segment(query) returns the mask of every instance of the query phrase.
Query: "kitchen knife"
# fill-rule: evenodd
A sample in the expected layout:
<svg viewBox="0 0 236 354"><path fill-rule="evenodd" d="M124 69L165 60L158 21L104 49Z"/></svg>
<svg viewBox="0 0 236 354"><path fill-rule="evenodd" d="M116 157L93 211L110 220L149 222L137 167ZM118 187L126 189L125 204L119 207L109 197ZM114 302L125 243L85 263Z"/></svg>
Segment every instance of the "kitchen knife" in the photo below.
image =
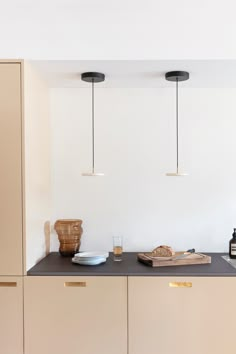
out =
<svg viewBox="0 0 236 354"><path fill-rule="evenodd" d="M173 260L177 260L185 258L189 256L190 254L195 253L195 249L193 248L194 249L190 249L185 252L184 253L173 258L171 259Z"/></svg>

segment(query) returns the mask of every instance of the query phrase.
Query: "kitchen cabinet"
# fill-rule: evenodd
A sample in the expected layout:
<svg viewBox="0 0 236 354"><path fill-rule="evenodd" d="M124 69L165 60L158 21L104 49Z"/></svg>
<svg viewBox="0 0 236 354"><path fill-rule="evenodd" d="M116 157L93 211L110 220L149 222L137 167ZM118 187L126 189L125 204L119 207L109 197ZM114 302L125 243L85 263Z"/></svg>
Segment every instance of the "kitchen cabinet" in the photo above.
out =
<svg viewBox="0 0 236 354"><path fill-rule="evenodd" d="M22 277L0 277L0 319L0 338L1 348L0 350L2 354L23 354L23 298Z"/></svg>
<svg viewBox="0 0 236 354"><path fill-rule="evenodd" d="M23 208L22 195L22 147L21 100L21 62L0 62L0 150L1 172L1 179L0 188L1 202L0 223L1 227L0 242L0 275L21 275L23 271L22 262L22 227L22 212Z"/></svg>
<svg viewBox="0 0 236 354"><path fill-rule="evenodd" d="M106 276L94 277L60 276L42 277L25 277L24 281L25 317L25 354L66 354L64 353L76 354L80 353L87 354L96 353L111 354L127 354L127 277L112 277Z"/></svg>
<svg viewBox="0 0 236 354"><path fill-rule="evenodd" d="M50 225L48 221L50 213L49 202L50 196L49 155L49 114L48 89L38 74L30 64L20 60L0 60L0 152L1 174L0 193L1 197L0 220L1 229L0 240L0 311L1 315L0 324L0 339L1 347L0 352L4 354L23 354L24 349L23 336L23 276L30 265L34 264L46 254L45 240L48 241ZM27 242L28 252L26 252L26 238Z"/></svg>
<svg viewBox="0 0 236 354"><path fill-rule="evenodd" d="M1 197L0 220L1 229L0 242L0 276L19 276L25 274L27 269L45 256L48 250L50 224L49 226L50 204L50 144L49 128L50 124L49 115L49 97L48 88L38 73L30 63L19 60L0 60L0 150L1 176L0 193Z"/></svg>
<svg viewBox="0 0 236 354"><path fill-rule="evenodd" d="M142 354L146 352L150 354L185 354L189 353L194 354L207 354L212 353L217 354L232 352L232 341L235 334L235 330L233 322L233 310L235 302L236 284L236 278L218 277L129 277L128 282L129 336L129 354Z"/></svg>

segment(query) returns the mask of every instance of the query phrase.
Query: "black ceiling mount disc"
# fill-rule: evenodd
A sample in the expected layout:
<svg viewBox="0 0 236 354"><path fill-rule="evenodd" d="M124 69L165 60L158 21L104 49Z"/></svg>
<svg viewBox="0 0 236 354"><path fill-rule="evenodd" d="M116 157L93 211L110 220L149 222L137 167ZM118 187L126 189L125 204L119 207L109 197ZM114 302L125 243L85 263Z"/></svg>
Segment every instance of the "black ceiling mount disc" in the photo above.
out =
<svg viewBox="0 0 236 354"><path fill-rule="evenodd" d="M167 72L165 75L166 80L171 81L175 81L173 82L180 81L185 81L189 79L189 73L185 71L170 71L172 72Z"/></svg>
<svg viewBox="0 0 236 354"><path fill-rule="evenodd" d="M91 82L97 83L101 82L105 80L105 75L103 73L95 72L86 72L81 74L81 79L84 81L92 83Z"/></svg>

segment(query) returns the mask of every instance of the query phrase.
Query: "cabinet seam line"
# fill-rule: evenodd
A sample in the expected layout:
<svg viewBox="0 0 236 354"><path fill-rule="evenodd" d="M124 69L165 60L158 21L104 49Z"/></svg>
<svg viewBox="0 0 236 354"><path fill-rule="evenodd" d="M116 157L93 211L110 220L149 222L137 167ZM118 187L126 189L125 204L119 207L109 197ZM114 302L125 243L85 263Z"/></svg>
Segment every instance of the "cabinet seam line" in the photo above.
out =
<svg viewBox="0 0 236 354"><path fill-rule="evenodd" d="M129 280L128 282L129 277L127 275L127 354L129 354L129 288L128 284L129 286Z"/></svg>

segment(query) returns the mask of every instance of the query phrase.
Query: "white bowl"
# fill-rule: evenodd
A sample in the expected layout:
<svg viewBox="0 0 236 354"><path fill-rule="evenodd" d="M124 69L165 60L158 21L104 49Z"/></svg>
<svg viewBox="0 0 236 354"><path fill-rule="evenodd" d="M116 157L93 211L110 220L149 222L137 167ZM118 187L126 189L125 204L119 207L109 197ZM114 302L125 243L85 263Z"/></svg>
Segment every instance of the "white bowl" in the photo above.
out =
<svg viewBox="0 0 236 354"><path fill-rule="evenodd" d="M92 252L84 252L76 253L74 256L75 259L82 260L93 260L101 257L106 259L109 255L109 253L107 252L98 252L94 251Z"/></svg>
<svg viewBox="0 0 236 354"><path fill-rule="evenodd" d="M84 265L96 265L106 262L106 258L104 257L98 257L94 259L82 259L84 260L80 259L72 258L72 262L77 264Z"/></svg>

